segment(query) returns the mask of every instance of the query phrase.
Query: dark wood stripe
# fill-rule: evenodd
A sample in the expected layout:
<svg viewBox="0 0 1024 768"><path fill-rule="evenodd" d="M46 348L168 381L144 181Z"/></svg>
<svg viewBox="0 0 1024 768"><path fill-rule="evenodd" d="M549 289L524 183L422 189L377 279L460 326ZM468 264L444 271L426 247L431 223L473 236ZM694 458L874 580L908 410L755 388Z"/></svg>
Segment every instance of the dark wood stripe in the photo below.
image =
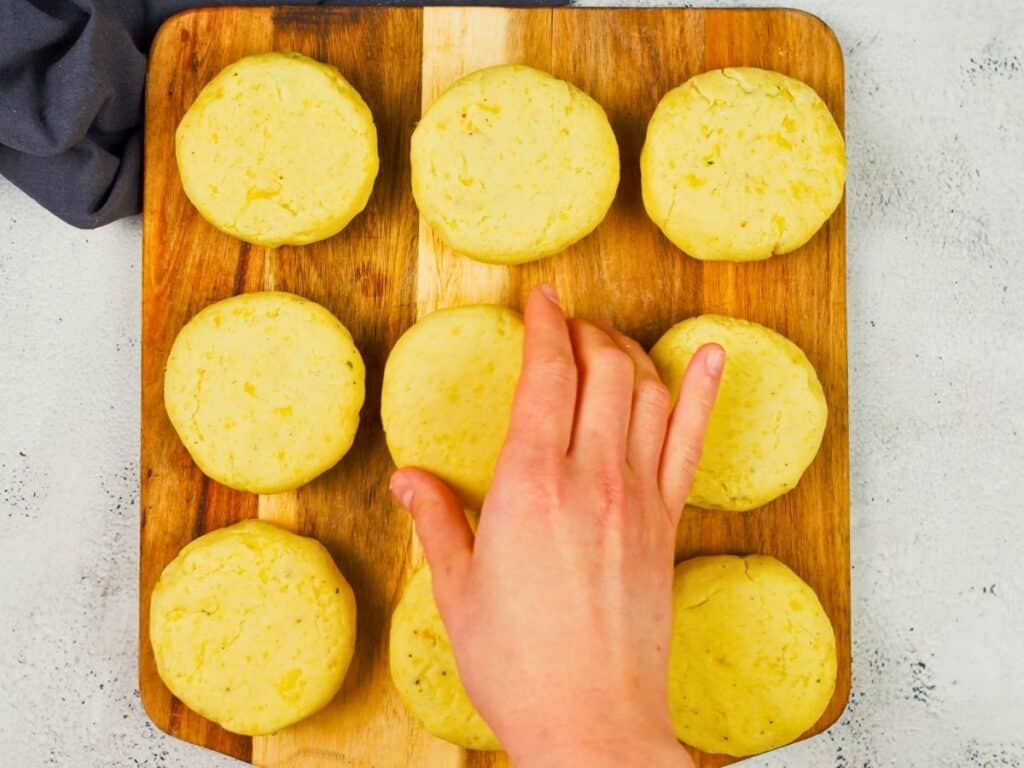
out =
<svg viewBox="0 0 1024 768"><path fill-rule="evenodd" d="M195 516L193 522L192 539L197 538L205 533L205 529L206 513L209 495L210 479L204 475L201 480L199 495L195 510Z"/></svg>
<svg viewBox="0 0 1024 768"><path fill-rule="evenodd" d="M252 247L250 243L242 242L240 244L233 284L233 293L237 295L246 291L246 286L245 286L248 269L249 259Z"/></svg>

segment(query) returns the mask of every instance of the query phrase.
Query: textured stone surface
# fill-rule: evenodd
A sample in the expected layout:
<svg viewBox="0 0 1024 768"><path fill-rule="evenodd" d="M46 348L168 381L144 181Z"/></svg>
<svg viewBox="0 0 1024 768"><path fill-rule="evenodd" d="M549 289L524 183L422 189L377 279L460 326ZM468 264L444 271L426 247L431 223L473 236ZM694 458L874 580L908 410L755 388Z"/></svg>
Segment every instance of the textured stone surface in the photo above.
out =
<svg viewBox="0 0 1024 768"><path fill-rule="evenodd" d="M855 692L845 716L827 735L747 763L774 768L1022 768L1024 764L1024 577L1018 563L1024 531L1024 383L1024 217L1021 200L1024 157L1024 4L1016 0L809 0L804 7L831 22L846 51L848 81L850 382L852 427ZM0 599L0 765L13 767L228 766L230 761L165 737L147 723L136 693L136 624L140 222L134 220L86 233L67 228L0 180Z"/></svg>

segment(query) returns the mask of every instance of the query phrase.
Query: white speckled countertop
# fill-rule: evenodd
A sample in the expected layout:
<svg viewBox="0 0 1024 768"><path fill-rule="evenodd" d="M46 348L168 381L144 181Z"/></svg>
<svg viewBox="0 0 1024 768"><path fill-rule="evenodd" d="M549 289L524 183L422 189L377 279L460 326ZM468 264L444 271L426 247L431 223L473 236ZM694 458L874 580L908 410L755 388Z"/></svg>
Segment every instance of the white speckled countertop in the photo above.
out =
<svg viewBox="0 0 1024 768"><path fill-rule="evenodd" d="M802 6L829 21L843 44L847 62L848 248L854 616L854 693L845 716L828 734L746 764L779 768L1024 768L1024 513L1024 34L1024 0L809 0ZM0 767L229 766L232 761L166 737L149 724L138 702L136 670L140 300L140 224L136 218L88 233L65 226L0 179L0 618Z"/></svg>

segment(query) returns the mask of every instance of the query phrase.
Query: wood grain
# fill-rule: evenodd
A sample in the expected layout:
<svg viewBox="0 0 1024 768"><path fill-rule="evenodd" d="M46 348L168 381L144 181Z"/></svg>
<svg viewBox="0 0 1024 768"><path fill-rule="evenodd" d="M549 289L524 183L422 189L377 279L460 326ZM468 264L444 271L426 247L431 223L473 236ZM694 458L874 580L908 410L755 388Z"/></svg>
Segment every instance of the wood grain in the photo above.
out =
<svg viewBox="0 0 1024 768"><path fill-rule="evenodd" d="M814 85L843 125L843 61L831 30L809 14L783 10L384 8L293 7L253 9L224 8L186 12L165 24L153 46L147 86L146 165L144 208L140 636L140 692L155 724L179 737L264 766L507 766L504 754L468 753L429 736L406 716L389 682L386 641L390 614L407 576L421 559L408 519L389 499L386 482L391 468L378 418L381 371L391 344L418 317L438 307L489 300L519 308L530 288L541 280L554 283L572 314L608 321L648 345L679 319L706 311L744 316L784 332L804 349L820 374L830 405L830 420L821 451L796 490L759 511L734 515L687 509L676 545L680 557L719 552L774 554L815 587L837 630L840 678L831 706L810 734L822 731L842 713L850 688L849 503L845 288L845 211L842 207L812 241L795 253L750 265L700 263L679 253L646 217L640 200L638 157L649 116L663 93L699 71L722 66L755 65L778 70ZM164 565L192 538L216 527L257 515L317 537L326 544L355 588L360 609L356 658L342 693L324 712L275 736L250 739L231 735L191 712L169 694L156 673L147 633L149 594ZM623 176L613 209L596 232L557 257L515 268L479 264L450 253L419 219L409 191L408 138L422 108L462 73L501 61L529 63L577 84L605 106L619 140ZM326 305L350 328L367 362L367 404L353 450L337 467L296 493L260 497L237 493L202 477L175 436L163 410L162 375L166 356L177 330L202 306L235 293L273 288L294 291ZM245 245L209 227L184 198L173 157L173 129L198 91L219 69L243 55L274 49L297 50L338 66L367 99L379 126L382 169L368 209L340 235L312 246L271 250ZM729 764L731 758L694 754L701 768Z"/></svg>

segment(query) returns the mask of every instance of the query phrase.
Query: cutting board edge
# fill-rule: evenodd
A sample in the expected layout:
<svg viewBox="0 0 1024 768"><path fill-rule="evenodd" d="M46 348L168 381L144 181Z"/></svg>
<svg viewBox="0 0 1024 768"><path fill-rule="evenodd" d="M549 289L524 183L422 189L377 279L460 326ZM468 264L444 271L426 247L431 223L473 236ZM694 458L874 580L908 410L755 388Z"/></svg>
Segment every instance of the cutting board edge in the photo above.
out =
<svg viewBox="0 0 1024 768"><path fill-rule="evenodd" d="M835 51L840 67L842 87L842 100L836 117L845 134L845 59L838 36L830 25L818 16L805 10L784 7L772 8L681 8L674 5L629 9L647 12L675 12L711 11L724 14L740 13L746 11L790 14L807 18L823 29ZM175 14L163 23L154 38L153 49L166 44L164 39L170 37L174 30L190 21L193 16L228 15L233 11L242 10L237 5L189 9ZM162 731L178 738L237 757L237 755L212 745L183 737L173 732L174 721L173 714L164 719L152 704L157 691L144 684L140 668L140 699L148 718ZM843 707L829 720L818 724L797 741L802 741L824 733L840 720L848 705L852 688L852 663L840 668L837 680L837 693L842 697ZM842 412L847 419L846 436L845 496L846 536L848 542L850 523L850 459L848 418L849 406L847 395L842 405ZM849 383L847 298L846 281L844 276L841 310L846 331L842 339L842 362L847 388ZM550 9L598 13L616 8L590 6L570 7L551 4ZM842 258L846 264L845 196L843 201ZM291 6L267 6L259 9L244 8L247 13L263 12L272 15L277 9ZM321 7L317 11L330 15L345 10L345 6ZM145 244L147 227L144 215L143 226L143 259L148 251ZM153 299L144 288L142 300L144 308ZM846 568L844 580L848 586L851 581L850 569ZM849 647L852 633L847 630L844 634ZM847 610L852 624L852 605L848 603ZM144 632L140 620L139 633L141 643ZM143 509L140 529L145 523L145 513ZM150 73L147 69L147 102ZM146 270L144 265L141 277L145 283ZM359 6L370 10L378 6ZM148 316L144 310L143 324Z"/></svg>

